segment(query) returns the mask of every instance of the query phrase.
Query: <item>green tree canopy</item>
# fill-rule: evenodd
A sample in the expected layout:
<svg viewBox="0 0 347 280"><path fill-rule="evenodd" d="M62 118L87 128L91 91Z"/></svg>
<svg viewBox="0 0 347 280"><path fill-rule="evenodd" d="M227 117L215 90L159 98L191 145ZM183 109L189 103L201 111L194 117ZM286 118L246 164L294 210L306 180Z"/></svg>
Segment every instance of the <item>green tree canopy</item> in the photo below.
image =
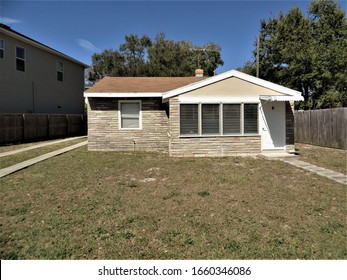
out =
<svg viewBox="0 0 347 280"><path fill-rule="evenodd" d="M109 49L92 55L92 68L89 79L93 81L98 80L105 76L173 76L192 76L198 67L204 70L205 75L212 76L218 66L224 64L220 54L221 50L220 46L215 43L211 42L201 46L194 45L189 41L175 41L166 39L164 33L158 33L154 40L145 35L141 37L133 34L125 37L125 42L120 45L118 50Z"/></svg>
<svg viewBox="0 0 347 280"><path fill-rule="evenodd" d="M313 0L309 5L308 16L303 15L302 11L297 7L290 10L285 16L282 12L277 18L271 18L260 22L260 48L259 70L261 78L301 91L305 101L297 105L301 108L326 108L342 106L347 106L347 22L345 13L335 0ZM253 75L256 73L255 64L248 61L240 70ZM256 59L256 48L253 53Z"/></svg>

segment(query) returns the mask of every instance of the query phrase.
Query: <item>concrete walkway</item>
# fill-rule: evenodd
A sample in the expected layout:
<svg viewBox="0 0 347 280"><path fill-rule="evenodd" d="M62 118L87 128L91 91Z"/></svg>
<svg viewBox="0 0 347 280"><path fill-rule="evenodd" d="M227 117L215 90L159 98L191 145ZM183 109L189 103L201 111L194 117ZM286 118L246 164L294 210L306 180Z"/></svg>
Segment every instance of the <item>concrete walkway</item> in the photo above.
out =
<svg viewBox="0 0 347 280"><path fill-rule="evenodd" d="M45 160L52 157L59 155L72 150L78 148L82 146L87 145L88 141L83 141L83 142L67 147L51 152L45 154L25 161L11 166L6 168L0 169L0 178L32 165Z"/></svg>
<svg viewBox="0 0 347 280"><path fill-rule="evenodd" d="M71 141L75 140L80 139L86 138L88 136L80 136L78 137L73 137L60 140L52 141L35 145L10 151L6 152L0 153L0 158L3 157L19 153L35 149L51 145L64 142Z"/></svg>
<svg viewBox="0 0 347 280"><path fill-rule="evenodd" d="M283 152L265 152L267 153L263 153L260 155L269 159L278 160L288 163L292 165L309 171L319 175L333 180L340 183L345 184L347 185L347 175L340 173L321 167L311 164L301 160L297 159L297 156Z"/></svg>

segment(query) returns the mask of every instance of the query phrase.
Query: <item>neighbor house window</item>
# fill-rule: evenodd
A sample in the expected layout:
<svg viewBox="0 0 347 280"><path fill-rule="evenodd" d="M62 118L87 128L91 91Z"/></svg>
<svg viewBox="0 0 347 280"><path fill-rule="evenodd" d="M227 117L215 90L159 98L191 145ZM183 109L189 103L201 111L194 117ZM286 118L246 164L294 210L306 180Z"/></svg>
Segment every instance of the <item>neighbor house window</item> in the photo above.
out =
<svg viewBox="0 0 347 280"><path fill-rule="evenodd" d="M141 129L141 102L139 101L119 101L119 112L120 128L123 129Z"/></svg>
<svg viewBox="0 0 347 280"><path fill-rule="evenodd" d="M16 69L19 71L25 72L25 49L22 47L16 46Z"/></svg>
<svg viewBox="0 0 347 280"><path fill-rule="evenodd" d="M240 104L200 104L180 104L180 135L185 136L194 135L198 136L213 135L237 135L258 134L258 104L255 103L251 104L238 103Z"/></svg>
<svg viewBox="0 0 347 280"><path fill-rule="evenodd" d="M59 81L63 81L63 77L64 65L62 62L58 61L57 64L57 80Z"/></svg>
<svg viewBox="0 0 347 280"><path fill-rule="evenodd" d="M2 39L0 39L0 57L1 59L4 58L4 40Z"/></svg>

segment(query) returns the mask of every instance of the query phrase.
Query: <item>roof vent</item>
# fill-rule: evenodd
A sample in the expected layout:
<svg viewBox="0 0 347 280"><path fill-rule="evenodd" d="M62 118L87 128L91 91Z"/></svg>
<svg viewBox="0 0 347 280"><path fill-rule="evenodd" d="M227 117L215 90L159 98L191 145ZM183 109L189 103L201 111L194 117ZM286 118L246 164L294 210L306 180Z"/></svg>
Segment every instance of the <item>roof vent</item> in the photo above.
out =
<svg viewBox="0 0 347 280"><path fill-rule="evenodd" d="M203 73L204 73L203 69L196 69L195 72L195 77L203 77Z"/></svg>

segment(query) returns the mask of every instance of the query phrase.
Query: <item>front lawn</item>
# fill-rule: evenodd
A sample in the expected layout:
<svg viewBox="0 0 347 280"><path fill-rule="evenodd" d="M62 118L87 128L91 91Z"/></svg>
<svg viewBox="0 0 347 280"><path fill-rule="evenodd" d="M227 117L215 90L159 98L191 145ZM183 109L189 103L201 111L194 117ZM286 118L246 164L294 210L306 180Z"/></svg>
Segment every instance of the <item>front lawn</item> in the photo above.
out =
<svg viewBox="0 0 347 280"><path fill-rule="evenodd" d="M347 175L347 151L342 149L337 149L298 143L296 143L295 146L296 149L299 154L299 159L303 160L316 165L322 167Z"/></svg>
<svg viewBox="0 0 347 280"><path fill-rule="evenodd" d="M0 215L0 259L346 259L346 186L302 170L280 161L270 161L260 158L171 158L166 155L151 153L88 152L86 146L37 164L26 169L0 179L2 204Z"/></svg>

